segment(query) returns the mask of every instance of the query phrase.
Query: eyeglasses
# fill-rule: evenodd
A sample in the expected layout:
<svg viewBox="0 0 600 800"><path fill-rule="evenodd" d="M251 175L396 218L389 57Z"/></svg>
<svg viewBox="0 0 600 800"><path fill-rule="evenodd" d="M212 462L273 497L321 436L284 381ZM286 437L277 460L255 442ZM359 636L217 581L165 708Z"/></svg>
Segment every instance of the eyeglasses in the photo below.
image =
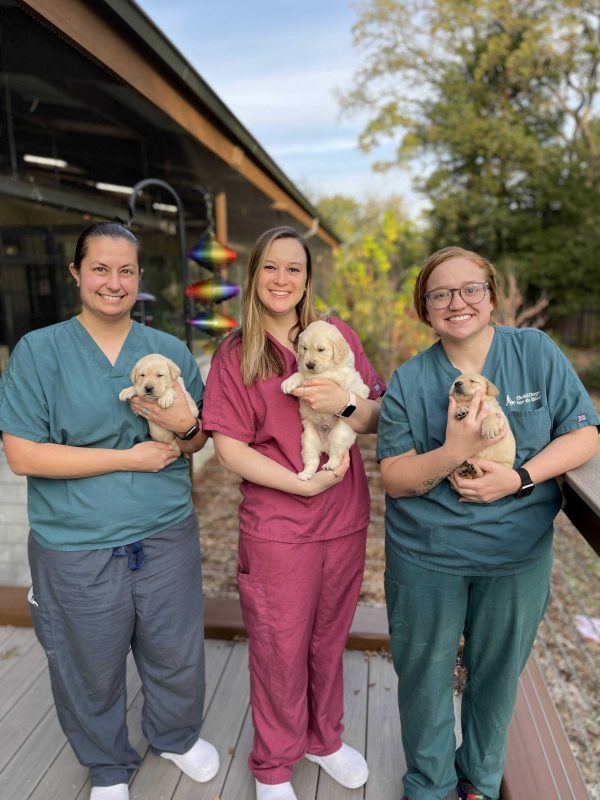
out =
<svg viewBox="0 0 600 800"><path fill-rule="evenodd" d="M447 308L451 304L454 293L458 292L463 301L470 305L478 304L484 299L486 290L490 287L489 282L480 283L478 282L464 285L462 287L449 289L443 288L433 290L424 294L425 299L434 310L442 310Z"/></svg>

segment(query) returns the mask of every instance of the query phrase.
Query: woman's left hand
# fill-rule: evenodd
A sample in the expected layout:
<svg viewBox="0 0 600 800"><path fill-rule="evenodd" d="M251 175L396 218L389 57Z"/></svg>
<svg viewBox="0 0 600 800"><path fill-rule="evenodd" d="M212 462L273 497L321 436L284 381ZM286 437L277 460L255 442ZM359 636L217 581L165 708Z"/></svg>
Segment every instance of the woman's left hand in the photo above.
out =
<svg viewBox="0 0 600 800"><path fill-rule="evenodd" d="M292 394L306 402L313 411L321 413L337 414L348 404L349 392L341 387L333 381L329 379L315 378L307 379L304 384L293 391Z"/></svg>
<svg viewBox="0 0 600 800"><path fill-rule="evenodd" d="M188 430L194 424L194 419L183 390L178 382L174 384L176 396L172 405L166 409L162 409L157 402L135 397L129 400L130 408L136 415L141 416L173 432L182 433Z"/></svg>
<svg viewBox="0 0 600 800"><path fill-rule="evenodd" d="M504 465L478 458L471 458L467 461L479 467L486 473L481 477L473 479L459 477L453 472L448 478L453 489L460 495L459 502L482 503L490 503L507 496L514 495L521 485L520 479L515 470Z"/></svg>

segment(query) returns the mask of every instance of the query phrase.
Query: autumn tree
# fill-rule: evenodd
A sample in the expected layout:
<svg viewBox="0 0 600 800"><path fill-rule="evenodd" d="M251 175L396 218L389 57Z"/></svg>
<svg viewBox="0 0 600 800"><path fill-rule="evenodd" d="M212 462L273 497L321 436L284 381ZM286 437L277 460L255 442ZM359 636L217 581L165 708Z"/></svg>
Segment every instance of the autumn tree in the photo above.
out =
<svg viewBox="0 0 600 800"><path fill-rule="evenodd" d="M429 345L433 339L430 329L419 321L413 307L412 294L417 272L425 254L425 245L422 232L404 213L401 201L395 198L385 201L369 200L362 204L350 198L339 195L323 199L318 203L319 210L345 241L336 254L334 269L327 296L323 298L321 308L337 315L346 320L358 333L369 357L378 371L387 379L399 364Z"/></svg>
<svg viewBox="0 0 600 800"><path fill-rule="evenodd" d="M600 6L591 0L367 0L360 4L353 37L361 60L351 90L341 98L345 108L367 110L371 117L360 138L361 147L369 151L386 137L396 140L395 161L378 165L380 169L420 159L423 175L416 185L431 201L431 250L454 242L486 254L502 269L512 267L532 300L548 289L554 311L568 311L589 302L590 288L600 282L600 253L598 234L600 223L600 125L597 114Z"/></svg>

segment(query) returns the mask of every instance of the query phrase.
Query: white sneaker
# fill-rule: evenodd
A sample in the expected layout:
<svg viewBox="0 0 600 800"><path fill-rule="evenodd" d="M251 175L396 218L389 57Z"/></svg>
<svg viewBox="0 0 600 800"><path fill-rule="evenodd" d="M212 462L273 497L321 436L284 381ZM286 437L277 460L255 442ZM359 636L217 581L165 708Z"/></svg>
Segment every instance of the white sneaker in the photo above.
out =
<svg viewBox="0 0 600 800"><path fill-rule="evenodd" d="M322 756L318 756L307 753L305 756L307 760L317 764L339 784L350 789L358 788L364 785L367 780L369 772L366 760L360 753L346 744L342 744L341 748L333 754Z"/></svg>
<svg viewBox="0 0 600 800"><path fill-rule="evenodd" d="M298 800L290 782L275 784L263 784L256 779L256 800Z"/></svg>
<svg viewBox="0 0 600 800"><path fill-rule="evenodd" d="M214 746L203 739L199 738L190 750L182 754L163 752L160 756L175 763L178 768L194 781L201 782L207 782L214 778L219 770L220 764L218 752Z"/></svg>
<svg viewBox="0 0 600 800"><path fill-rule="evenodd" d="M90 800L129 800L128 784L124 783L108 786L100 786L92 787L90 795Z"/></svg>

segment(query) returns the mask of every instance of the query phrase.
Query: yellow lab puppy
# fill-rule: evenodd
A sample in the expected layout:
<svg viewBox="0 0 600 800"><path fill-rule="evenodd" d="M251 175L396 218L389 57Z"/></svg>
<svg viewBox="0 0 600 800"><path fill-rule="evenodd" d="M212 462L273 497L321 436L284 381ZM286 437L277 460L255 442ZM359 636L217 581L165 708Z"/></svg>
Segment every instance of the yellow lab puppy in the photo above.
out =
<svg viewBox="0 0 600 800"><path fill-rule="evenodd" d="M185 393L190 410L194 416L198 417L198 408L192 397L185 388L180 369L173 361L159 354L155 353L143 357L134 366L130 375L133 385L121 391L118 398L123 402L135 396L141 397L150 402L155 402L162 408L168 408L173 404L176 395L174 387L175 381L179 382ZM155 441L166 443L180 449L175 434L152 421L147 419L151 437Z"/></svg>
<svg viewBox="0 0 600 800"><path fill-rule="evenodd" d="M483 376L478 374L462 374L453 382L448 395L454 397L458 406L455 415L457 419L462 419L467 415L470 403L476 391L481 391L482 399L489 407L489 412L483 422L481 436L488 439L496 437L500 432L500 416L504 419L506 434L500 442L484 448L478 453L476 457L503 464L512 468L516 457L516 442L506 417L496 399L499 393L497 387ZM478 466L465 463L455 473L462 478L480 478L484 473Z"/></svg>
<svg viewBox="0 0 600 800"><path fill-rule="evenodd" d="M300 335L298 341L298 372L281 383L282 392L288 394L303 384L305 380L314 377L330 379L345 389L365 399L369 396L369 389L364 383L354 365L354 354L340 331L333 325L325 321L317 321L310 324ZM309 480L317 470L321 452L329 454L329 460L323 465L323 469L335 471L345 453L354 443L357 434L339 415L317 412L300 398L299 405L303 427L302 442L302 457L304 468L297 476L302 480Z"/></svg>

